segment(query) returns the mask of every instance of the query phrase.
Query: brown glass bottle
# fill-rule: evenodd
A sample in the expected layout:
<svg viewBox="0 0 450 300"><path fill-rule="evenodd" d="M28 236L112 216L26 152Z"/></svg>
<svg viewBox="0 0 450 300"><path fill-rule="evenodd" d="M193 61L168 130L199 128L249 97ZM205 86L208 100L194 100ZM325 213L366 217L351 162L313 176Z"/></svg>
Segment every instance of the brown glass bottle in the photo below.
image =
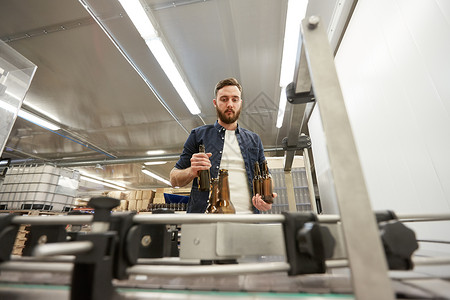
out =
<svg viewBox="0 0 450 300"><path fill-rule="evenodd" d="M273 202L272 180L272 178L269 172L267 161L268 160L265 160L262 165L262 199L267 203L272 204Z"/></svg>
<svg viewBox="0 0 450 300"><path fill-rule="evenodd" d="M236 213L235 208L230 199L230 194L228 176L228 170L224 169L220 169L219 173L218 192L218 196L217 207L218 213L229 214L234 214Z"/></svg>
<svg viewBox="0 0 450 300"><path fill-rule="evenodd" d="M253 195L254 195L258 194L262 196L262 190L261 192L262 184L262 178L260 170L259 162L255 162L254 167L253 189Z"/></svg>
<svg viewBox="0 0 450 300"><path fill-rule="evenodd" d="M206 213L218 213L217 203L218 199L218 182L219 182L218 178L212 178L211 181L211 191L209 199L209 203L207 209L206 208Z"/></svg>
<svg viewBox="0 0 450 300"><path fill-rule="evenodd" d="M210 189L210 173L209 169L207 170L200 170L198 173L198 187L200 191L209 191ZM199 153L205 153L205 148L203 144L200 144L199 147Z"/></svg>

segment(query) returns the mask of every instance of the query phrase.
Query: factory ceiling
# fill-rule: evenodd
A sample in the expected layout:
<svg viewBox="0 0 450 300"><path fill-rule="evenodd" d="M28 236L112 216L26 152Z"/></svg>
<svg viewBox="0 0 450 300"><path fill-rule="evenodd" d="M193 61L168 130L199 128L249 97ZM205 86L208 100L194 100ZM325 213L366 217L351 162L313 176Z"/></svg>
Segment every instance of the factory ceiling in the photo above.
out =
<svg viewBox="0 0 450 300"><path fill-rule="evenodd" d="M121 183L128 189L151 189L169 186L140 172L143 167L166 179L176 160L190 131L198 126L216 121L216 114L212 103L214 85L225 77L236 77L243 86L243 109L239 124L261 135L268 156L284 155L280 143L287 134L287 118L280 129L276 125L281 88L279 82L287 6L287 0L211 0L141 1L147 9L190 89L201 112L194 116L181 99L119 2L115 0L66 0L62 1L0 0L0 39L36 65L37 69L23 103L22 109L50 119L61 128L55 131L47 130L18 117L4 148L2 157L17 163L45 162L76 169L86 174ZM152 161L167 161L159 165L143 165Z"/></svg>

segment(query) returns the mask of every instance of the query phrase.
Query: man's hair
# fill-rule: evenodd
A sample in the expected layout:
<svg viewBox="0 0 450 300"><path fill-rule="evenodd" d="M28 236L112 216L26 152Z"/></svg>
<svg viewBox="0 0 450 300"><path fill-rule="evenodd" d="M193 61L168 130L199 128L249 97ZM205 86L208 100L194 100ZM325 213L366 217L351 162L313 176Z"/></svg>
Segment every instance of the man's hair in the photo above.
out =
<svg viewBox="0 0 450 300"><path fill-rule="evenodd" d="M235 78L227 78L218 82L215 87L215 97L217 97L217 94L219 90L226 86L236 86L242 94L242 87L239 83Z"/></svg>

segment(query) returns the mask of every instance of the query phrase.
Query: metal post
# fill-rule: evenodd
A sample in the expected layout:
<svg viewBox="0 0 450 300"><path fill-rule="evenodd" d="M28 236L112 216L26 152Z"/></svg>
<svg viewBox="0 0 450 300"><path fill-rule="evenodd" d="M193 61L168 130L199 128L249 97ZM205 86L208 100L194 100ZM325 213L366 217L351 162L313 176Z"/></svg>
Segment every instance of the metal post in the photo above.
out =
<svg viewBox="0 0 450 300"><path fill-rule="evenodd" d="M285 182L287 194L288 202L289 212L296 212L297 210L295 197L293 183L292 175L291 170L287 171L284 171L285 178Z"/></svg>
<svg viewBox="0 0 450 300"><path fill-rule="evenodd" d="M315 195L313 182L311 169L309 156L308 149L306 148L304 149L303 150L303 159L306 172L307 181L308 185L308 189L311 207L311 211L316 214L318 213L317 206L315 198Z"/></svg>
<svg viewBox="0 0 450 300"><path fill-rule="evenodd" d="M354 293L357 299L394 299L394 292L388 274L388 268L378 231L377 224L371 208L369 196L365 185L364 178L338 79L334 63L334 59L325 30L318 17L312 16L303 20L301 27L304 45L312 83L316 100L320 110L327 147L341 218L352 279Z"/></svg>

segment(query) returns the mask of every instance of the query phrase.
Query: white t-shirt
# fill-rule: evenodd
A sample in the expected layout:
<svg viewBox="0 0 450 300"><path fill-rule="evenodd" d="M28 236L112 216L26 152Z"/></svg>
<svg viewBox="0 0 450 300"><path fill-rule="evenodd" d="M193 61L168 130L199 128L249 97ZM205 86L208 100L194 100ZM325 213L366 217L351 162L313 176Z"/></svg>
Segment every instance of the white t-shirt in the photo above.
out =
<svg viewBox="0 0 450 300"><path fill-rule="evenodd" d="M245 163L241 153L238 141L234 130L226 130L223 152L220 167L222 169L227 169L229 174L230 198L236 210L236 214L249 213L253 213L252 209L250 188L249 190L247 174L245 167Z"/></svg>

